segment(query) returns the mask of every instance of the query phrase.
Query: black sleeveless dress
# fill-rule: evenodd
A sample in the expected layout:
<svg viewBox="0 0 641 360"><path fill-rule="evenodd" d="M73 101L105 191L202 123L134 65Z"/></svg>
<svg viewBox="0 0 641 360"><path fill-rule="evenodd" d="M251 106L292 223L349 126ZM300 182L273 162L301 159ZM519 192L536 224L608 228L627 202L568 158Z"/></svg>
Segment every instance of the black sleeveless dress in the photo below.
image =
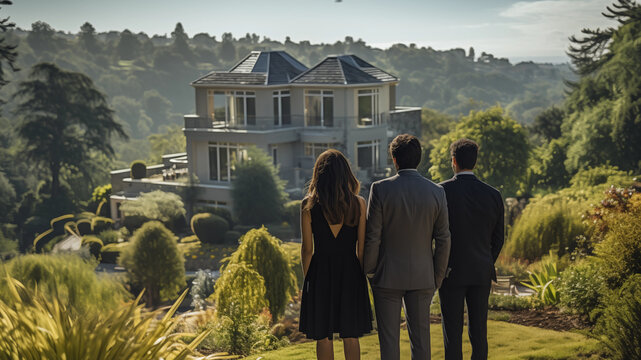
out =
<svg viewBox="0 0 641 360"><path fill-rule="evenodd" d="M314 242L314 251L311 261L303 286L299 329L310 339L318 340L326 338L332 339L334 333L338 333L341 338L351 338L360 337L372 330L372 315L366 278L362 270L356 254L357 233L358 227L352 227L344 224L335 238L328 223L323 214L320 204L316 204L311 210L312 230Z"/></svg>

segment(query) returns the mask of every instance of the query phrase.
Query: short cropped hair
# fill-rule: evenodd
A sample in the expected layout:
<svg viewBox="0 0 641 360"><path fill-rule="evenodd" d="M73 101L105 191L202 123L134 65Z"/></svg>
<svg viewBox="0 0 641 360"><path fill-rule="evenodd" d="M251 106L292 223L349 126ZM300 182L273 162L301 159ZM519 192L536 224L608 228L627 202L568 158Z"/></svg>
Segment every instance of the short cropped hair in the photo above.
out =
<svg viewBox="0 0 641 360"><path fill-rule="evenodd" d="M390 154L395 159L399 169L413 169L417 168L421 160L422 152L420 142L415 136L407 134L401 134L394 138L389 147Z"/></svg>
<svg viewBox="0 0 641 360"><path fill-rule="evenodd" d="M450 153L453 158L455 158L459 168L464 169L474 169L477 160L478 152L479 147L477 143L469 139L462 138L456 141L451 144L450 149Z"/></svg>

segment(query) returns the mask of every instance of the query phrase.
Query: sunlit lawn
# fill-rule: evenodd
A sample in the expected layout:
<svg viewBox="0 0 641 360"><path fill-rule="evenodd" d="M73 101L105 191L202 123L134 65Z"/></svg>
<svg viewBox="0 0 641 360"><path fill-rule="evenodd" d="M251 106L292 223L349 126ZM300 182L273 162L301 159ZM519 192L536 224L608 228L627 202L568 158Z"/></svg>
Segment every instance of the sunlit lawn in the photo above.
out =
<svg viewBox="0 0 641 360"><path fill-rule="evenodd" d="M489 359L505 360L510 359L596 359L599 347L597 341L577 333L565 332L559 332L495 321L488 321ZM315 359L315 343L312 342L291 346L275 351L250 356L245 360L257 360L310 359ZM361 339L361 347L362 359L380 359L377 335L370 335ZM432 359L443 359L443 345L440 325L432 324L431 329ZM410 359L410 349L407 331L401 330L401 359ZM464 358L470 358L471 350L467 337L466 329L464 331ZM335 341L335 359L344 359L342 352L342 343Z"/></svg>

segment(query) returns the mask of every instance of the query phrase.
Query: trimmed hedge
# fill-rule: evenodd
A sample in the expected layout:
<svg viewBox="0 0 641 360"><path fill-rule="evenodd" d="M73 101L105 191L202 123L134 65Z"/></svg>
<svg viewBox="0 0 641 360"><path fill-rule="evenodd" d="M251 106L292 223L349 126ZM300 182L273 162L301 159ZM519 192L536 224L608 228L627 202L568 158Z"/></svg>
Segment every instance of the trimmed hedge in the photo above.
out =
<svg viewBox="0 0 641 360"><path fill-rule="evenodd" d="M130 170L130 175L132 179L141 179L146 177L147 175L147 167L145 162L140 160L136 160L131 163Z"/></svg>
<svg viewBox="0 0 641 360"><path fill-rule="evenodd" d="M225 234L229 229L229 225L225 219L219 216L209 213L201 213L193 216L191 220L191 228L194 233L202 243L220 244L225 241Z"/></svg>
<svg viewBox="0 0 641 360"><path fill-rule="evenodd" d="M82 241L81 242L82 246L87 246L89 250L89 251L94 257L98 259L100 258L101 250L104 245L101 239L95 236L89 235L82 237Z"/></svg>

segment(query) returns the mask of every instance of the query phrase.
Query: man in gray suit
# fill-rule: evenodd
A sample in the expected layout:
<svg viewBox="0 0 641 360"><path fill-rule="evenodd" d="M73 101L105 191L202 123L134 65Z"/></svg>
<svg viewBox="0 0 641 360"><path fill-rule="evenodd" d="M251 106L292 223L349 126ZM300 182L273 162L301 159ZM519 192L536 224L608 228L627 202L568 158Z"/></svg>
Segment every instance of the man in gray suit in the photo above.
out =
<svg viewBox="0 0 641 360"><path fill-rule="evenodd" d="M364 253L364 272L368 274L373 292L381 355L382 360L400 360L399 338L400 334L400 311L403 303L411 345L412 360L430 359L430 349L429 320L431 299L446 275L450 246L450 235L446 197L443 188L420 175L416 169L420 161L422 152L420 143L416 137L404 134L396 137L390 145L390 152L398 173L392 177L373 183L370 190L367 214L367 228ZM434 251L432 243L433 238L435 242Z"/></svg>

